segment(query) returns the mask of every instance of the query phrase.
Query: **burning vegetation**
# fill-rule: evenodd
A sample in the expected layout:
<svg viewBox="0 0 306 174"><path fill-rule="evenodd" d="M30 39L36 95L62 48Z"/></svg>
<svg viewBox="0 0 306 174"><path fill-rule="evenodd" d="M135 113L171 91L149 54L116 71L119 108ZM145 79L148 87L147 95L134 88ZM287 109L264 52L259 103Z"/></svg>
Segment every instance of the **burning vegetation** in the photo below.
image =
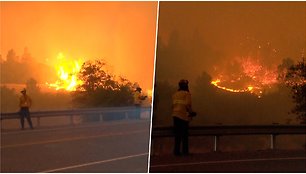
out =
<svg viewBox="0 0 306 174"><path fill-rule="evenodd" d="M64 53L59 53L57 57L56 62L53 66L54 71L52 71L51 65L39 66L29 55L31 54L24 54L21 60L13 50L10 50L7 57L7 60L1 62L1 91L1 112L13 112L17 110L19 90L26 87L33 100L33 110L67 109L73 107L93 107L116 106L127 106L133 104L133 92L139 84L135 82L132 82L125 78L120 76L116 76L107 71L107 63L102 59L84 61L83 59L72 59L65 57ZM151 99L152 91L148 90L149 99L145 101L146 105L151 103ZM20 75L19 78L13 78L13 75ZM44 78L36 78L44 74ZM47 73L44 73L47 69L51 71ZM47 81L54 81L54 83L46 82ZM41 66L45 69L40 69ZM34 71L35 67L38 69Z"/></svg>
<svg viewBox="0 0 306 174"><path fill-rule="evenodd" d="M215 79L211 81L211 85L212 84L220 89L222 89L231 92L239 93L240 92L248 92L257 95L261 99L263 92L267 89L271 88L278 83L278 76L277 67L273 66L269 68L263 65L259 60L255 60L250 57L245 58L237 59L231 66L235 66L235 72L231 73L220 73Z"/></svg>
<svg viewBox="0 0 306 174"><path fill-rule="evenodd" d="M59 53L57 57L57 59L58 63L55 66L56 72L57 70L58 80L54 83L46 83L48 87L52 88L56 90L60 90L75 91L77 87L77 86L82 84L82 82L78 77L78 73L80 72L83 61L81 59L77 60L70 60L66 58L63 54L64 53Z"/></svg>
<svg viewBox="0 0 306 174"><path fill-rule="evenodd" d="M291 99L291 87L287 88L286 83L294 81L293 79L285 79L286 75L291 66L295 64L296 59L300 58L300 46L298 51L292 51L291 58L285 57L284 50L278 47L280 45L272 41L260 41L250 37L236 42L243 43L241 49L238 44L232 49L226 49L218 51L208 43L207 38L195 31L195 36L191 35L186 36L182 33L173 31L169 33L169 39L167 42L159 38L157 46L156 76L154 102L153 124L171 124L171 96L176 90L177 82L181 77L190 80L190 90L192 94L194 109L201 115L195 119L194 124L257 124L286 123L284 124L300 123L301 119L294 120L298 113L289 112L297 103ZM185 45L193 45L189 47Z"/></svg>

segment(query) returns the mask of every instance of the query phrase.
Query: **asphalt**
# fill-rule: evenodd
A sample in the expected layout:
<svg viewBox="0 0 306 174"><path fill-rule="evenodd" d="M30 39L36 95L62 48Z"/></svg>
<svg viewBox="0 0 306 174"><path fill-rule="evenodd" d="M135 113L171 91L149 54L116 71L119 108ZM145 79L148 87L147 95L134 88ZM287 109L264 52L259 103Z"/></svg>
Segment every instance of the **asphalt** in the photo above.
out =
<svg viewBox="0 0 306 174"><path fill-rule="evenodd" d="M208 172L212 173L215 172L233 172L237 173L244 172L299 172L306 172L306 150L258 150L256 151L246 151L224 152L213 152L197 154L192 154L188 156L175 156L170 154L166 155L155 155L150 157L150 172L156 173L160 172L165 173L169 173L176 172L174 173L185 172L183 173L199 172L203 173Z"/></svg>
<svg viewBox="0 0 306 174"><path fill-rule="evenodd" d="M149 121L137 120L92 124L73 127L62 127L42 129L6 131L1 132L1 172L12 172L16 173L23 172L88 172L148 172L149 131L150 127Z"/></svg>

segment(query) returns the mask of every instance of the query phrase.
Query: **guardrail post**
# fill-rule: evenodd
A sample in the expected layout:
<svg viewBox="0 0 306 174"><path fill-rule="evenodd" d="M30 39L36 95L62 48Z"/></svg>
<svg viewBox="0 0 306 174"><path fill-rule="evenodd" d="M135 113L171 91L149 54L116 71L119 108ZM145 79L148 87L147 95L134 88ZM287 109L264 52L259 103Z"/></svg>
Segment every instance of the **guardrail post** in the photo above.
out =
<svg viewBox="0 0 306 174"><path fill-rule="evenodd" d="M214 138L214 152L218 151L218 146L219 136L215 135Z"/></svg>
<svg viewBox="0 0 306 174"><path fill-rule="evenodd" d="M271 134L270 137L270 148L271 150L275 149L275 145L276 135L275 134Z"/></svg>

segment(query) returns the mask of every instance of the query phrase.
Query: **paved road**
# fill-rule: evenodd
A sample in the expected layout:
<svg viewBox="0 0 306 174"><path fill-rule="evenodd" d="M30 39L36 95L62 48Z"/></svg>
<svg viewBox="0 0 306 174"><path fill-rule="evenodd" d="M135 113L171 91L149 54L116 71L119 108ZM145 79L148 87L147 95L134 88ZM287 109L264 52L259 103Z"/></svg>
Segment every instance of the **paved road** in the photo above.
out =
<svg viewBox="0 0 306 174"><path fill-rule="evenodd" d="M277 150L273 151L269 150L263 150L259 151L254 151L232 152L214 152L202 154L194 154L190 156L185 156L177 157L173 155L152 156L150 159L150 172L164 172L162 173L171 172L211 172L236 172L234 173L243 172L306 172L306 151L302 150L292 151L294 150Z"/></svg>
<svg viewBox="0 0 306 174"><path fill-rule="evenodd" d="M130 120L131 121L108 122L90 124L74 127L67 127L29 130L19 131L1 132L1 172L147 172L148 168L148 154L150 126L149 121L139 120Z"/></svg>
<svg viewBox="0 0 306 174"><path fill-rule="evenodd" d="M70 127L49 128L20 131L20 130L1 132L1 172L82 172L86 173L95 172L131 172L148 172L148 164L149 128L150 126L149 121L139 120L126 120L128 121L110 122L106 122ZM220 152L200 154L195 154L185 157L175 157L171 155L156 156L152 156L150 160L150 171L153 172L306 172L306 152L301 150L299 151L287 151L283 150L273 151L268 150L264 151L238 152Z"/></svg>

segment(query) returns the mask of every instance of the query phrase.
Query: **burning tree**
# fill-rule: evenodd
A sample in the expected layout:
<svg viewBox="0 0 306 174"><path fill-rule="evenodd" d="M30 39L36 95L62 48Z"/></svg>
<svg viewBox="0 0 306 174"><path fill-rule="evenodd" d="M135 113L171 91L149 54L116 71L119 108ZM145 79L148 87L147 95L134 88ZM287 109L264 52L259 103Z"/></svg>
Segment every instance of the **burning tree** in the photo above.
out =
<svg viewBox="0 0 306 174"><path fill-rule="evenodd" d="M302 124L306 124L306 67L305 62L303 57L303 60L298 62L297 64L291 66L288 70L286 77L287 80L286 83L291 89L293 94L292 95L294 102L296 103L295 108L293 108L292 112L297 114L298 115L297 119L301 121Z"/></svg>

